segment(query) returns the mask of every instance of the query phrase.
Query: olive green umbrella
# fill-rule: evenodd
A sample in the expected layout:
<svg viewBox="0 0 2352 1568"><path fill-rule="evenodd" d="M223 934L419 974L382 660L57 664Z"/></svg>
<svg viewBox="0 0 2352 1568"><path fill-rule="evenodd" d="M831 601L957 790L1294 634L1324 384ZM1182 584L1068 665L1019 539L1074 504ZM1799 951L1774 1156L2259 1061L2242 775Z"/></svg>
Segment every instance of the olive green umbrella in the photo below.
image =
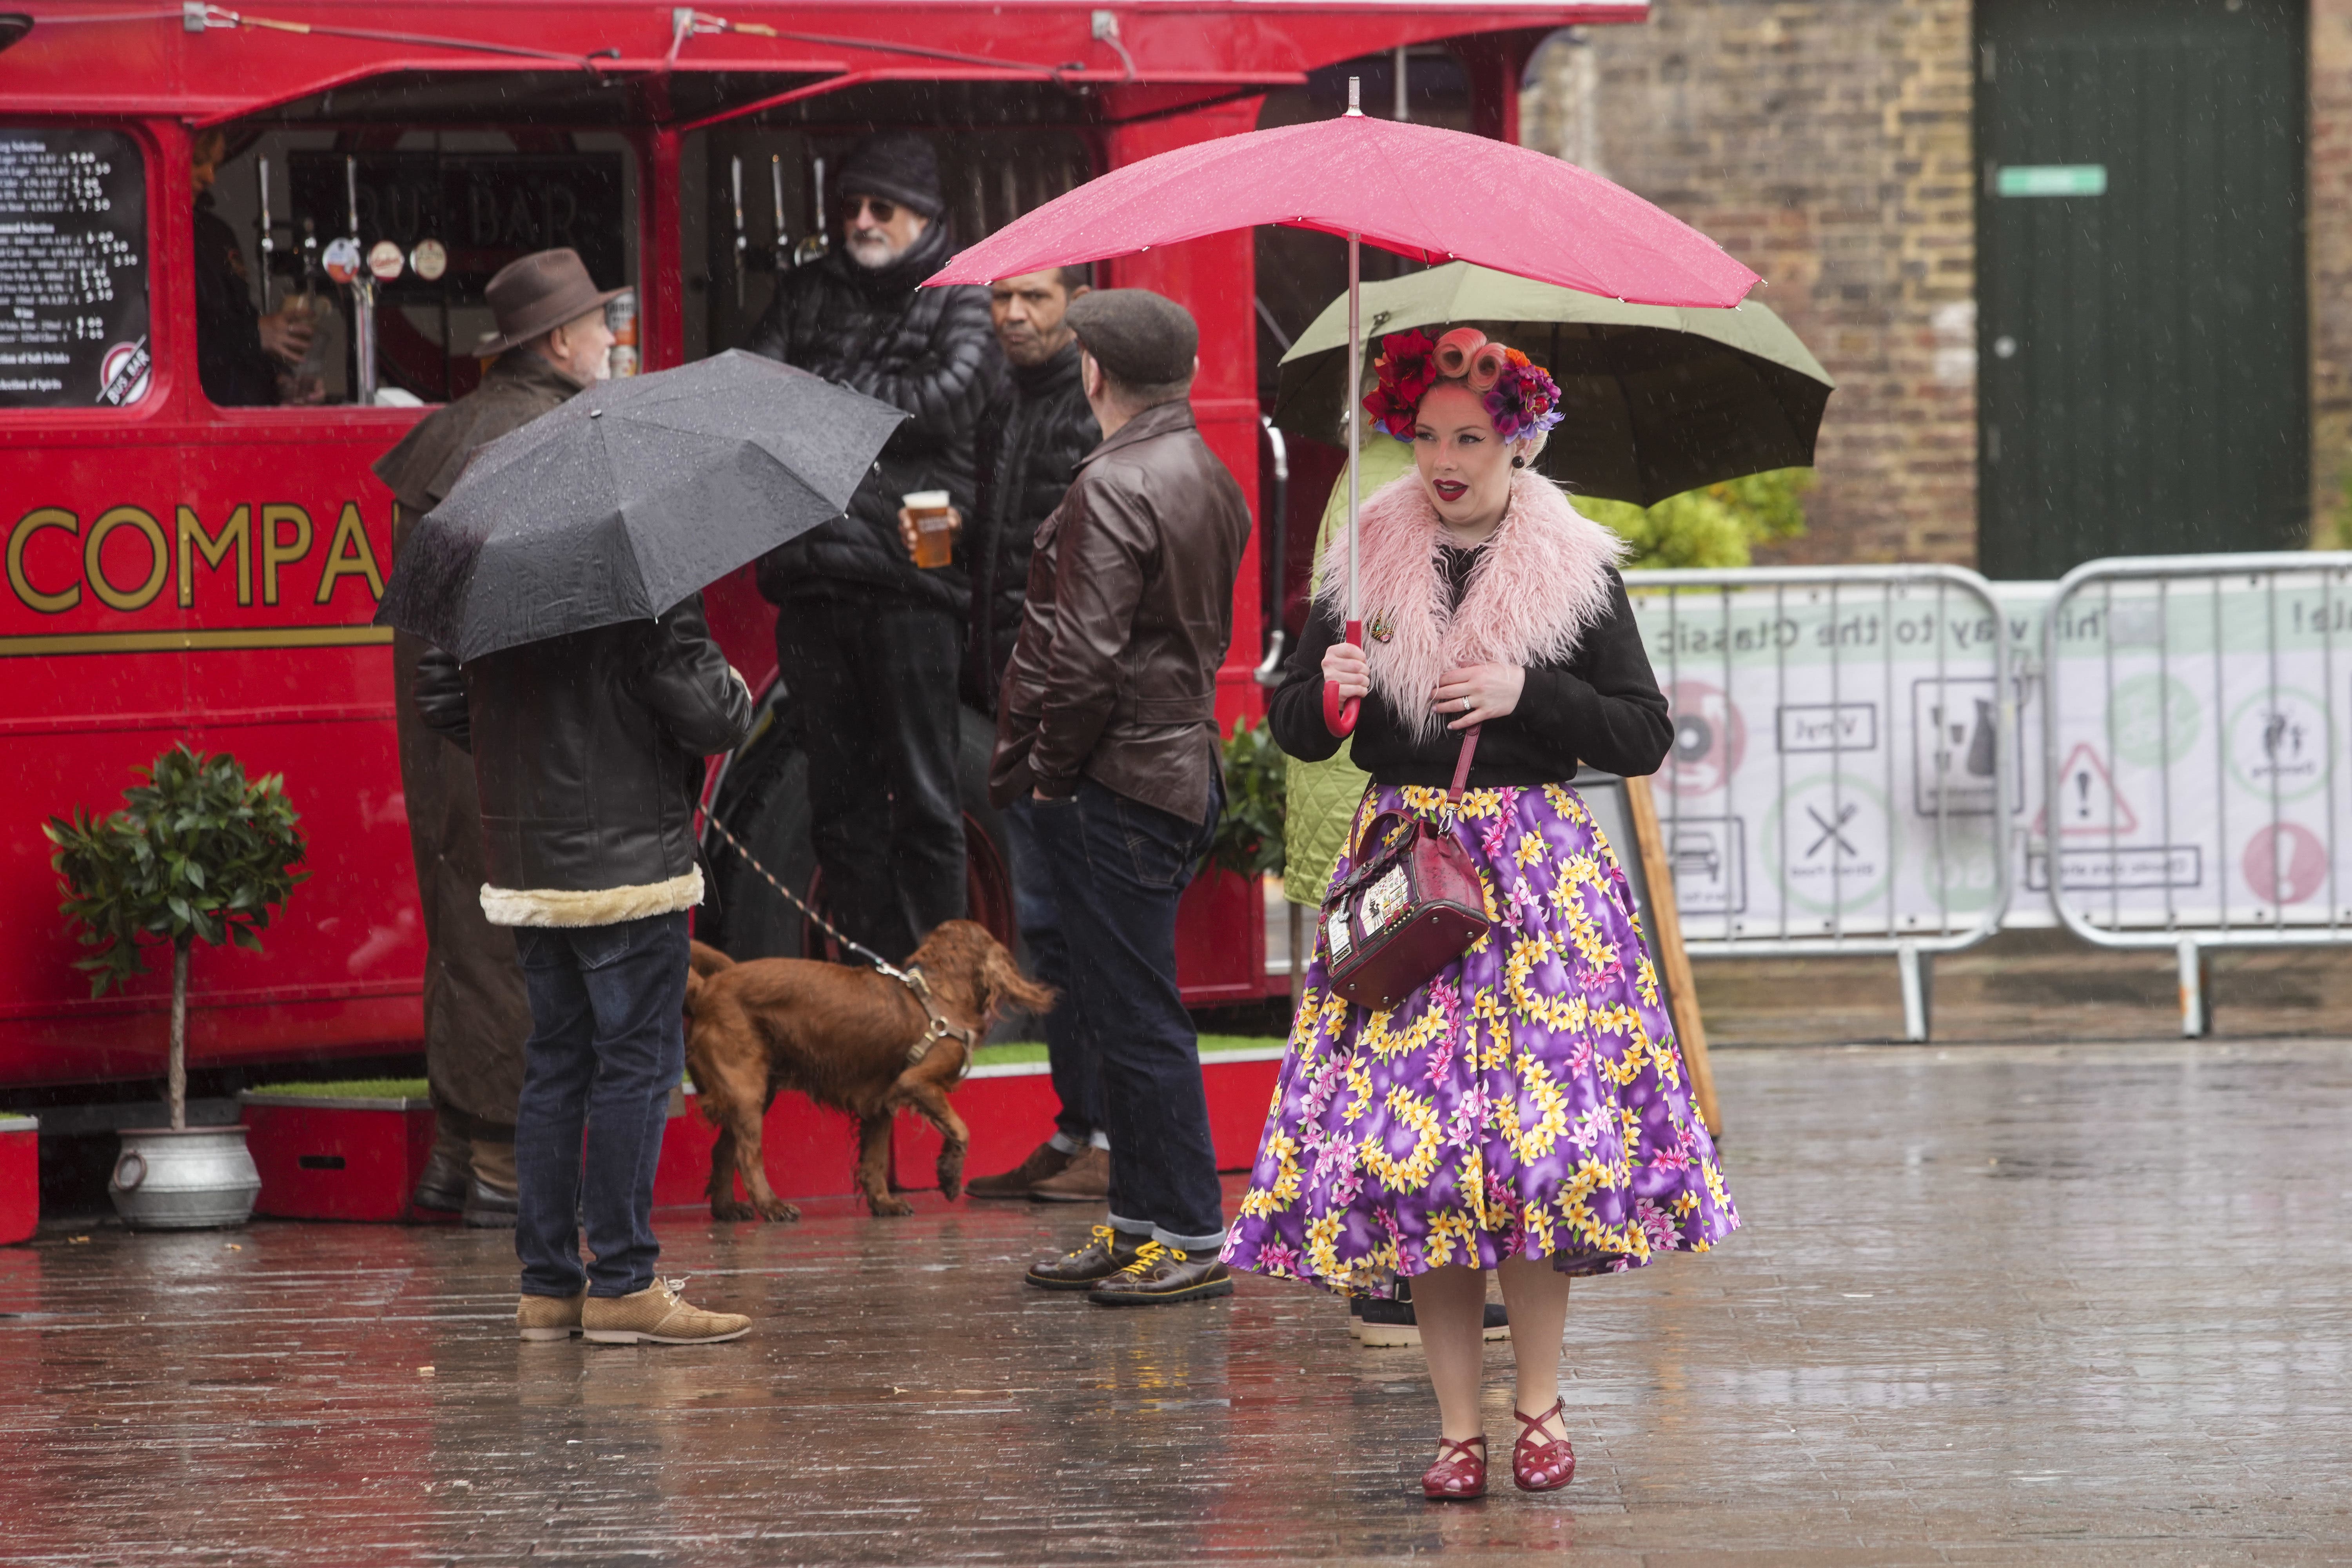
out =
<svg viewBox="0 0 2352 1568"><path fill-rule="evenodd" d="M1455 261L1401 278L1361 285L1361 319L1370 347L1384 333L1469 324L1525 353L1559 383L1564 415L1538 466L1579 493L1646 505L1709 484L1759 471L1811 465L1817 431L1833 383L1796 336L1770 310L1751 299L1727 310L1636 305ZM1283 357L1274 422L1283 429L1343 445L1347 378L1347 300L1342 296L1322 312Z"/></svg>

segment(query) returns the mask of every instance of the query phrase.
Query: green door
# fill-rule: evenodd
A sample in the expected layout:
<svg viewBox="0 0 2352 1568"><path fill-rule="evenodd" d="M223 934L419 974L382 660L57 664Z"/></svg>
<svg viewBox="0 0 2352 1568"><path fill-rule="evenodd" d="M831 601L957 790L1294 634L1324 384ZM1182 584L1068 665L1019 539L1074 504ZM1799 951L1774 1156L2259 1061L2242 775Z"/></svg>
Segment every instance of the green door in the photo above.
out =
<svg viewBox="0 0 2352 1568"><path fill-rule="evenodd" d="M1978 0L1979 567L1993 578L2049 578L2101 555L2299 549L2307 544L2309 500L2305 226L2304 7L2300 0Z"/></svg>

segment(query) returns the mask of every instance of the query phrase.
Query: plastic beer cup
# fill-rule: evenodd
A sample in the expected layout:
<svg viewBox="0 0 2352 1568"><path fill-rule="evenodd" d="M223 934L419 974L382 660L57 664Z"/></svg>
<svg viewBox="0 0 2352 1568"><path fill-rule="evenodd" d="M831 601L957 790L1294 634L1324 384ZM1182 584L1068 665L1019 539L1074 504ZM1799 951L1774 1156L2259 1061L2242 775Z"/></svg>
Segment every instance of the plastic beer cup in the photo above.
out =
<svg viewBox="0 0 2352 1568"><path fill-rule="evenodd" d="M901 502L911 516L918 534L913 558L918 568L931 569L948 566L952 562L953 534L951 524L952 506L950 493L942 489L903 494Z"/></svg>

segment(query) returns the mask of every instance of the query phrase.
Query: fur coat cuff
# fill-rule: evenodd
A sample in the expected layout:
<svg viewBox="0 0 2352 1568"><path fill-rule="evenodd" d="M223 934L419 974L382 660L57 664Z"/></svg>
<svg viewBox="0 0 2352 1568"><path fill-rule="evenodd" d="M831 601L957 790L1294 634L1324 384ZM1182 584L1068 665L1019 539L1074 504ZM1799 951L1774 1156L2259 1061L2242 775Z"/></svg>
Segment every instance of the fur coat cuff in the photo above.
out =
<svg viewBox="0 0 2352 1568"><path fill-rule="evenodd" d="M698 906L703 899L704 881L698 866L679 876L660 882L598 889L510 889L485 884L480 890L480 903L488 923L499 926L559 928L606 926L660 914L679 912Z"/></svg>

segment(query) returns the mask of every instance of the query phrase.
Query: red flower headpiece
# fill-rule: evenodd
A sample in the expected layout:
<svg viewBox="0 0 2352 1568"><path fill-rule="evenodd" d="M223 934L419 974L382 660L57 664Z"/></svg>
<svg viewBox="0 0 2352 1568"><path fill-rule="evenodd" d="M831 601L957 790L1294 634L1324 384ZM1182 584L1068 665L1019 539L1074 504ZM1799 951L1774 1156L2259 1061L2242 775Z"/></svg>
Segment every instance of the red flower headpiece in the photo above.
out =
<svg viewBox="0 0 2352 1568"><path fill-rule="evenodd" d="M1413 439L1419 405L1431 388L1442 381L1457 381L1480 396L1498 435L1507 442L1540 436L1562 421L1559 388L1548 373L1518 351L1490 341L1475 328L1456 328L1434 342L1418 329L1384 337L1377 364L1378 384L1363 404L1375 427L1403 442Z"/></svg>

